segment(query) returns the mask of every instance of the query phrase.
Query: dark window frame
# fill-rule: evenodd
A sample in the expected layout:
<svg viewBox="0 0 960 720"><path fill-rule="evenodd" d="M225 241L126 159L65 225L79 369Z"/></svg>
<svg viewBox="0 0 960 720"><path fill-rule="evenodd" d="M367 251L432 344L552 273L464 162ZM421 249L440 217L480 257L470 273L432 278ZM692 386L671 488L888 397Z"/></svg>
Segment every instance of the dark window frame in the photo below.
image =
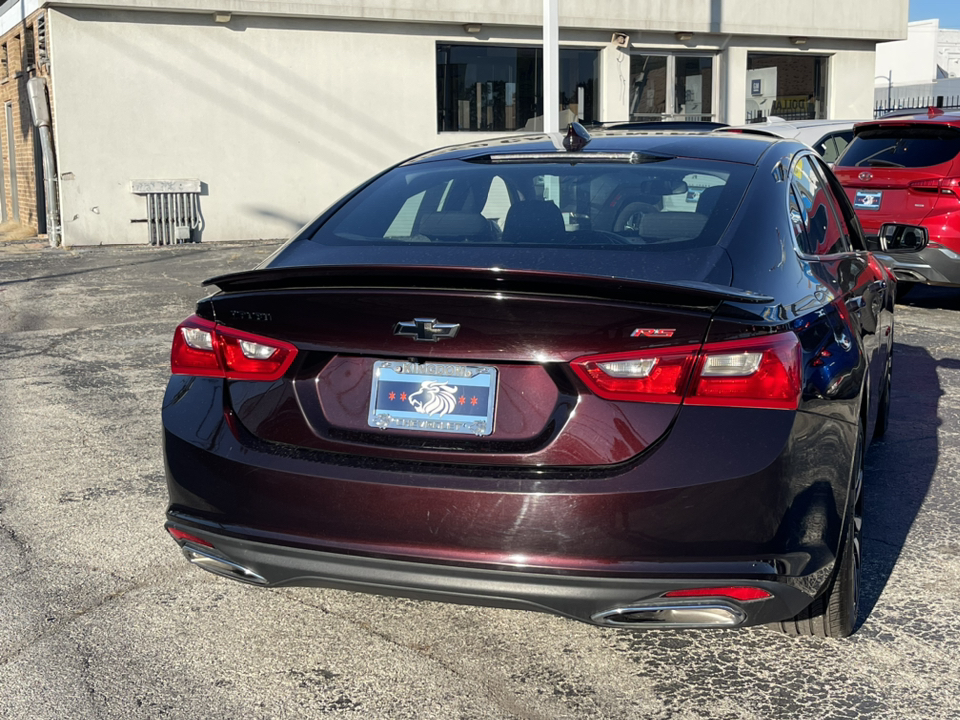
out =
<svg viewBox="0 0 960 720"><path fill-rule="evenodd" d="M437 42L436 49L437 132L541 132L543 112L541 105L543 53L541 45L528 44L487 44ZM566 85L561 77L560 111L576 104L579 121L588 124L599 121L601 60L599 48L576 46L560 47L560 72L577 78ZM470 83L483 98L461 89L460 82L466 87L467 77L476 72L471 63L454 63L450 55L459 50L470 52L491 52L490 58L495 61L495 51L515 51L513 68L508 63L500 63L512 79L474 80ZM593 69L586 80L580 81L579 65L584 62L593 63ZM579 106L577 90L584 86L584 104ZM459 105L467 102L470 110L464 115ZM529 69L521 66L530 64L534 67L533 78L529 74ZM470 127L460 125L465 116ZM582 55L575 61L571 56L576 53ZM525 127L534 120L532 129Z"/></svg>

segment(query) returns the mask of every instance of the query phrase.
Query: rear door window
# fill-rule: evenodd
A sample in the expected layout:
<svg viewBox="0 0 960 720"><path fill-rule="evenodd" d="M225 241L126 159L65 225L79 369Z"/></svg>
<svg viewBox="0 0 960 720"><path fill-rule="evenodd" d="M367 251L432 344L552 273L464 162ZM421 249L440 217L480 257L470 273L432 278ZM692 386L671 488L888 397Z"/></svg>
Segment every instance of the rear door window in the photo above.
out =
<svg viewBox="0 0 960 720"><path fill-rule="evenodd" d="M847 167L878 167L917 168L939 165L953 160L960 152L960 130L947 126L890 126L869 128L858 132L837 164Z"/></svg>
<svg viewBox="0 0 960 720"><path fill-rule="evenodd" d="M829 134L816 143L813 147L823 158L825 162L831 163L835 163L853 137L853 130Z"/></svg>
<svg viewBox="0 0 960 720"><path fill-rule="evenodd" d="M848 232L838 219L830 193L825 181L810 157L804 156L794 166L792 183L795 195L791 202L791 213L798 244L802 252L809 255L825 255L848 252L852 249Z"/></svg>

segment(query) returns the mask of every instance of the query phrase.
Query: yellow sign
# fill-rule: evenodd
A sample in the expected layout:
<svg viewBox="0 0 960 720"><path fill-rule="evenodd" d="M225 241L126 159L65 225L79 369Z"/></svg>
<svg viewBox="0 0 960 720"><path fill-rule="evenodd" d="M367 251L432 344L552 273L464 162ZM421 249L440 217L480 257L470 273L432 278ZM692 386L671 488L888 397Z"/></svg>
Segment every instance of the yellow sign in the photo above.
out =
<svg viewBox="0 0 960 720"><path fill-rule="evenodd" d="M813 99L806 96L783 96L777 98L773 101L770 114L774 116L789 113L806 113L809 109L809 105L813 103Z"/></svg>

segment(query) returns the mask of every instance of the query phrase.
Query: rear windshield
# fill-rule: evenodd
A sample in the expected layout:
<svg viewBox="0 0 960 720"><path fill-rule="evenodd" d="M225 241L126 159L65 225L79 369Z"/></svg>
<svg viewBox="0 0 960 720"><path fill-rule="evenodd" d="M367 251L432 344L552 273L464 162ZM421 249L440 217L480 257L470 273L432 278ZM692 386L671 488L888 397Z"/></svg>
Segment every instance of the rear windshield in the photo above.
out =
<svg viewBox="0 0 960 720"><path fill-rule="evenodd" d="M838 161L838 166L855 167L898 167L913 168L934 166L951 161L960 151L960 131L944 126L905 127L904 126L863 130L857 134Z"/></svg>
<svg viewBox="0 0 960 720"><path fill-rule="evenodd" d="M327 245L480 245L555 246L637 251L661 249L681 250L716 245L738 206L754 170L753 166L701 160L668 158L641 164L584 162L578 163L538 162L500 163L445 160L397 168L372 183L316 231L311 240Z"/></svg>

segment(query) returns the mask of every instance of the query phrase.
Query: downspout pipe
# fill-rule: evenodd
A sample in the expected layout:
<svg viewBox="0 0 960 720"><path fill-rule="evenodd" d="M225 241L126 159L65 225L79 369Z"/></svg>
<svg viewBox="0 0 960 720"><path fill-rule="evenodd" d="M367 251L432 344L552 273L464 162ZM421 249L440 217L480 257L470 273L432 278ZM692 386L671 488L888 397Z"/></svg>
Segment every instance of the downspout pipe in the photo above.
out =
<svg viewBox="0 0 960 720"><path fill-rule="evenodd" d="M58 200L56 168L53 150L52 125L46 81L43 77L32 77L26 84L33 125L39 131L45 186L48 239L51 247L58 247L60 243L59 206Z"/></svg>

